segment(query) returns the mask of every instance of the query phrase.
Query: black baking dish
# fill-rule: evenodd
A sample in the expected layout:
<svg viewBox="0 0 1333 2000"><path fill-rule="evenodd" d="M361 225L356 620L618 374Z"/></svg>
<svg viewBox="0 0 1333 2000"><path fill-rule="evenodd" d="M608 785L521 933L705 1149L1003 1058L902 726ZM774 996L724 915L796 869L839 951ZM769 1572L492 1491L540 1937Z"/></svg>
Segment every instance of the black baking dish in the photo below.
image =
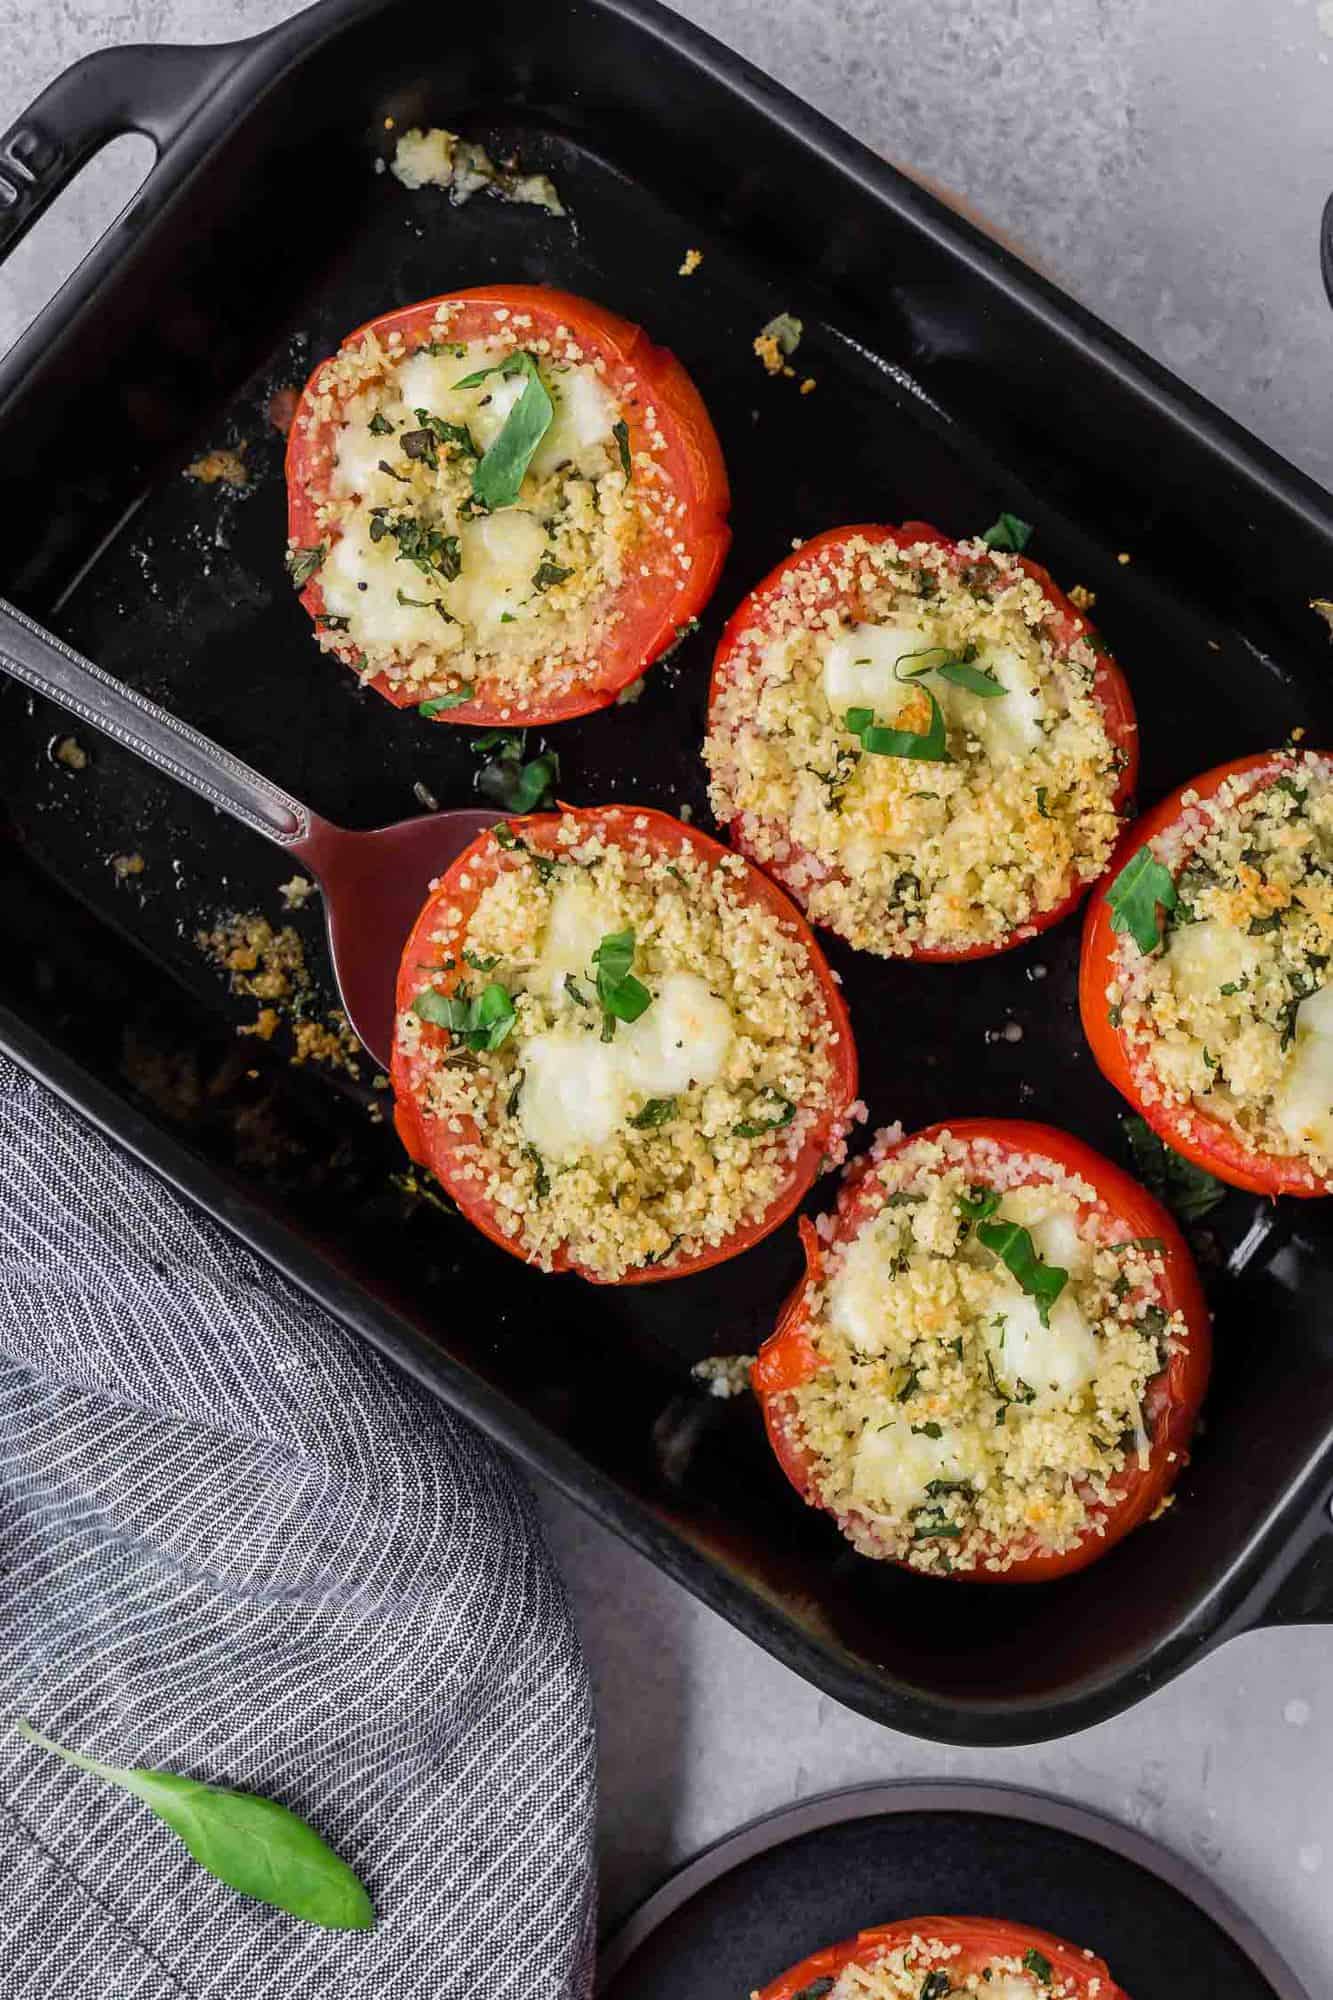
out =
<svg viewBox="0 0 1333 2000"><path fill-rule="evenodd" d="M715 414L734 481L736 546L704 627L631 705L558 728L563 794L579 802L628 797L707 819L698 746L711 647L725 613L796 537L842 521L919 517L964 534L1008 507L1038 524L1034 555L1098 593L1097 621L1132 679L1143 727L1143 797L1303 725L1314 743L1333 740L1327 637L1306 606L1333 583L1333 519L1325 495L983 237L712 41L645 0L499 0L476 20L402 0L331 0L255 41L218 50L112 50L59 78L0 149L0 252L93 148L124 128L149 131L160 159L134 202L0 369L0 590L335 820L366 827L410 813L418 782L446 805L468 802L474 763L464 735L395 712L318 655L282 571L281 441L264 416L269 397L373 312L487 278L547 280L607 302L682 355ZM710 1399L689 1377L695 1359L755 1348L798 1266L794 1229L707 1275L618 1293L536 1275L393 1184L400 1161L369 1082L325 1077L233 1032L242 1017L190 940L218 908L277 910L281 856L102 741L77 774L47 755L61 718L0 687L1 1041L370 1339L470 1414L800 1673L867 1714L919 1735L987 1744L1051 1737L1125 1708L1225 1637L1260 1623L1333 1616L1328 1497L1333 1478L1333 1232L1326 1203L1273 1208L1236 1194L1205 1225L1219 1352L1206 1431L1172 1513L1080 1576L1030 1590L935 1583L858 1559L784 1487L749 1402ZM1082 1046L1074 1005L1077 922L998 960L948 969L880 965L833 947L857 1024L872 1123L1002 1111L1049 1119L1118 1154L1117 1104ZM375 172L388 121L445 123L554 175L570 219L480 198L462 209ZM805 320L800 362L816 393L762 374L750 342L780 308ZM181 478L200 449L246 440L253 480L241 495ZM316 969L324 964L317 912L299 916ZM111 856L139 853L144 873L118 881ZM687 247L704 252L694 277L676 275Z"/></svg>

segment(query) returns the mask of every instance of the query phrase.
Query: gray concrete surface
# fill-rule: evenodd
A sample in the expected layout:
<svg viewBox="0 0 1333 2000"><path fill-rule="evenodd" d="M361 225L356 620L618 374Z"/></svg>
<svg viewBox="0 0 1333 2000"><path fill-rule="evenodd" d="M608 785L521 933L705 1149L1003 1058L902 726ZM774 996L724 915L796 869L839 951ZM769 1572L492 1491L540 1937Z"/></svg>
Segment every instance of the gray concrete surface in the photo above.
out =
<svg viewBox="0 0 1333 2000"><path fill-rule="evenodd" d="M1333 0L832 0L690 0L682 9L879 149L949 183L1027 247L1068 288L1325 484L1333 477L1332 318L1318 282L1317 217L1333 182ZM1210 1872L1276 1939L1319 2000L1333 1992L1333 1643L1323 1630L1268 1632L1235 1643L1127 1717L1059 1744L1012 1752L965 1753L916 1743L866 1723L815 1693L552 1493L546 1514L584 1629L601 1701L606 1910L623 1909L687 1853L749 1816L830 1786L905 1775L1010 1778L1084 1801L1153 1832ZM0 0L0 127L62 66L93 47L124 40L218 40L258 30L294 10L279 0ZM144 143L122 140L39 227L0 278L0 348L7 344L130 191L147 163Z"/></svg>

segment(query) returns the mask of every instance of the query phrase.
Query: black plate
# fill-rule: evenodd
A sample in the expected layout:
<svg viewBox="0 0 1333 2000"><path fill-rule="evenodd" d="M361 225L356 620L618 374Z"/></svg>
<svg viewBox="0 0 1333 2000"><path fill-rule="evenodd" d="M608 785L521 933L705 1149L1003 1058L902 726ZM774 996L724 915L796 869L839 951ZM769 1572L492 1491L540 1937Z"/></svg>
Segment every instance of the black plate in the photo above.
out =
<svg viewBox="0 0 1333 2000"><path fill-rule="evenodd" d="M1323 495L976 233L696 31L641 0L504 0L464 24L401 0L329 0L252 44L216 51L113 51L59 79L0 153L46 164L0 220L0 248L96 137L127 123L155 131L164 155L138 199L0 371L0 590L332 818L367 826L411 812L417 780L447 806L473 797L468 735L396 712L319 655L283 574L281 443L264 409L354 324L397 303L488 278L549 279L643 321L695 374L719 426L735 486L735 548L703 628L632 704L556 729L563 795L581 803L630 796L707 820L699 752L710 651L726 612L798 536L846 520L922 516L959 535L1010 507L1037 523L1035 555L1098 593L1097 620L1131 676L1143 721L1144 796L1299 725L1333 740L1326 636L1306 607L1333 577L1333 522ZM748 1400L721 1405L691 1384L693 1360L755 1347L798 1268L791 1228L717 1272L618 1293L539 1277L393 1186L400 1158L368 1080L331 1079L233 1033L241 1017L190 941L219 906L277 913L282 861L267 846L102 742L78 776L47 757L58 714L0 688L0 897L8 940L0 982L9 1046L253 1240L354 1326L464 1407L789 1664L841 1699L906 1731L975 1742L1017 1742L1081 1726L1135 1700L1221 1637L1264 1619L1331 1615L1323 1506L1333 1473L1333 1222L1324 1203L1275 1210L1234 1195L1200 1236L1217 1310L1218 1364L1206 1431L1174 1512L1081 1577L991 1600L995 1586L941 1586L859 1558L785 1487ZM1117 1153L1119 1106L1083 1048L1074 1002L1076 922L1021 951L965 968L890 966L833 947L856 1021L873 1122L1004 1112L1048 1118ZM374 173L388 119L444 121L553 173L572 220L479 199L461 210ZM750 341L778 308L800 313L813 395L762 374ZM201 448L245 440L254 478L241 496L181 477ZM299 917L313 965L328 978L317 910ZM145 872L118 885L109 858L135 851ZM688 246L705 253L695 277L675 274Z"/></svg>
<svg viewBox="0 0 1333 2000"><path fill-rule="evenodd" d="M872 1786L823 1795L750 1823L692 1861L635 1911L601 1956L597 2000L739 2000L820 1948L874 1925L919 1916L1001 1916L1050 1931L1101 1955L1132 2000L1309 2000L1305 1990L1260 1933L1203 1875L1145 1836L1064 1801L996 1785L907 1783Z"/></svg>

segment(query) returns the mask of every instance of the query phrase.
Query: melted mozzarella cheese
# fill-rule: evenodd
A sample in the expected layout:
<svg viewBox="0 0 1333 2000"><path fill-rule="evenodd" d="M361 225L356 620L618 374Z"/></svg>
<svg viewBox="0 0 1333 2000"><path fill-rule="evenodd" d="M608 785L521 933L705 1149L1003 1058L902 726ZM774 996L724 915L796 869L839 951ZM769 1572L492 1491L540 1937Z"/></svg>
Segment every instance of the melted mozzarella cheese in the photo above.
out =
<svg viewBox="0 0 1333 2000"><path fill-rule="evenodd" d="M599 450L611 439L615 407L599 378L589 369L573 368L544 377L554 405L553 421L532 461L533 471L541 478L568 460L580 465L588 453Z"/></svg>
<svg viewBox="0 0 1333 2000"><path fill-rule="evenodd" d="M330 482L330 489L335 496L365 495L385 453L386 440L371 433L366 423L348 423L339 428L336 439L334 468Z"/></svg>
<svg viewBox="0 0 1333 2000"><path fill-rule="evenodd" d="M1274 1117L1295 1145L1308 1139L1325 1151L1333 1151L1333 984L1329 984L1301 1003L1297 1011L1295 1042L1288 1060L1283 1086L1274 1103Z"/></svg>
<svg viewBox="0 0 1333 2000"><path fill-rule="evenodd" d="M968 1477L973 1468L963 1439L945 1429L937 1440L899 1419L864 1430L856 1447L852 1465L851 1484L854 1495L870 1505L904 1513L928 1498L926 1487L935 1480L957 1481Z"/></svg>
<svg viewBox="0 0 1333 2000"><path fill-rule="evenodd" d="M594 976L592 958L603 938L624 928L617 910L601 892L594 874L561 870L561 878L552 895L538 958L522 983L556 1003L569 999L565 987L566 976L572 974L589 989Z"/></svg>
<svg viewBox="0 0 1333 2000"><path fill-rule="evenodd" d="M861 1354L876 1354L884 1349L888 1308L887 1297L893 1265L886 1253L875 1223L864 1227L845 1249L837 1271L828 1288L828 1316L833 1327Z"/></svg>
<svg viewBox="0 0 1333 2000"><path fill-rule="evenodd" d="M1015 1221L1029 1230L1035 1249L1045 1262L1068 1271L1071 1278L1084 1277L1091 1269L1095 1249L1080 1236L1076 1218L1058 1205L1049 1188L1037 1184L1006 1190L1003 1199L1004 1219Z"/></svg>
<svg viewBox="0 0 1333 2000"><path fill-rule="evenodd" d="M987 756L997 761L1022 758L1040 745L1042 738L1041 720L1044 710L1035 669L1017 650L1006 646L981 648L974 664L1001 682L1007 692L1001 696L981 697L934 677L932 685L936 687L949 720L966 728L983 746Z"/></svg>
<svg viewBox="0 0 1333 2000"><path fill-rule="evenodd" d="M319 574L326 611L350 618L350 637L363 643L372 642L409 655L421 647L438 652L447 629L430 603L403 606L398 599L399 590L412 599L434 599L442 593L438 581L426 579L413 565L397 561L397 543L389 536L376 543L370 542L368 517L353 516L332 545Z"/></svg>
<svg viewBox="0 0 1333 2000"><path fill-rule="evenodd" d="M929 637L917 626L860 624L838 634L828 648L823 671L824 692L831 711L839 720L848 707L870 707L879 721L889 726L912 694L912 685L895 678L895 664L901 659L907 671L907 655L918 653L931 644Z"/></svg>
<svg viewBox="0 0 1333 2000"><path fill-rule="evenodd" d="M1004 1325L987 1327L986 1336L998 1380L1015 1391L1020 1380L1035 1392L1033 1406L1039 1409L1062 1403L1092 1380L1097 1368L1097 1341L1082 1314L1066 1293L1050 1308L1050 1326L1042 1325L1036 1301L1016 1290L1012 1300L1006 1300L999 1315Z"/></svg>
<svg viewBox="0 0 1333 2000"><path fill-rule="evenodd" d="M623 1065L607 1057L614 1046L601 1043L596 1032L571 1021L527 1040L517 1052L524 1076L518 1106L518 1119L529 1142L547 1159L566 1160L602 1146L625 1119L627 1088Z"/></svg>
<svg viewBox="0 0 1333 2000"><path fill-rule="evenodd" d="M500 374L494 370L505 351L471 342L463 355L431 355L419 350L399 364L395 381L407 412L422 408L447 421L466 424L477 446L484 452L494 443L527 384L527 373ZM553 420L533 459L533 469L540 478L568 461L581 464L588 454L602 449L611 438L616 405L592 368L573 367L540 372L553 404ZM469 389L456 386L483 369L493 370ZM382 452L377 450L370 461L373 466Z"/></svg>
<svg viewBox="0 0 1333 2000"><path fill-rule="evenodd" d="M694 1084L709 1085L721 1075L734 1033L734 1021L727 1004L711 992L703 980L691 973L676 972L665 975L657 989L653 1003L635 1022L621 1025L611 1045L632 1084L648 1096L676 1096Z"/></svg>
<svg viewBox="0 0 1333 2000"><path fill-rule="evenodd" d="M451 613L484 638L499 630L506 614L512 619L533 594L533 577L541 562L546 545L546 531L540 520L514 506L463 524L459 534L461 569L459 577L448 587L446 602Z"/></svg>
<svg viewBox="0 0 1333 2000"><path fill-rule="evenodd" d="M1217 996L1223 984L1237 984L1252 974L1258 958L1257 943L1231 925L1208 919L1193 923L1177 924L1171 929L1166 954L1166 964L1173 987L1183 997L1206 1000Z"/></svg>

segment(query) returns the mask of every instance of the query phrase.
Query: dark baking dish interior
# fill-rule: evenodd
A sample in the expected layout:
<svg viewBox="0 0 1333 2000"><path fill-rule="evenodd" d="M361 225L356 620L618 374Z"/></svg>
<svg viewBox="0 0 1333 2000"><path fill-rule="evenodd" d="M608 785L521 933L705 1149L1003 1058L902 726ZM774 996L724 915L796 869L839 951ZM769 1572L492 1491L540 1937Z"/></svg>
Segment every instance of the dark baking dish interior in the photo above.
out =
<svg viewBox="0 0 1333 2000"><path fill-rule="evenodd" d="M546 280L606 302L679 353L713 410L733 477L735 545L711 613L636 703L554 730L565 798L634 798L708 822L699 751L711 648L727 610L797 537L843 521L920 517L961 535L1009 508L1037 524L1033 555L1097 593L1097 620L1132 680L1143 728L1142 797L1302 725L1314 743L1333 741L1327 636L1307 607L1333 580L1333 522L1323 494L976 233L684 22L630 0L501 0L475 22L394 0L329 0L255 43L217 51L111 51L59 79L0 152L23 160L0 248L98 141L129 125L155 134L162 157L136 201L0 370L0 588L86 651L335 819L366 827L410 813L417 783L446 806L470 800L476 762L464 733L398 714L317 653L283 573L282 446L265 406L356 323L396 304L486 279ZM280 911L281 856L100 739L79 773L47 754L68 723L8 685L0 689L4 1038L21 1057L259 1245L356 1329L420 1374L790 1665L851 1705L909 1732L976 1743L1051 1737L1127 1706L1219 1639L1260 1621L1331 1614L1326 1505L1333 1469L1333 1236L1327 1204L1272 1206L1235 1194L1196 1232L1217 1312L1217 1369L1203 1437L1172 1512L1082 1575L1037 1589L938 1584L859 1559L790 1493L767 1453L751 1401L709 1398L688 1373L701 1356L754 1350L798 1269L795 1229L704 1276L620 1292L540 1277L394 1184L401 1162L370 1081L320 1073L233 1031L254 1009L229 999L191 941L218 909ZM998 960L947 969L883 964L831 947L857 1022L871 1125L989 1112L1048 1118L1122 1158L1118 1103L1083 1048L1074 1003L1077 922ZM572 213L564 220L482 196L460 209L375 171L389 120L445 123L552 174ZM804 319L798 369L817 389L764 376L750 342L779 309ZM253 481L239 494L181 476L200 450L244 440ZM327 975L317 910L297 915L313 967ZM118 881L111 857L140 854L144 872ZM695 276L676 275L687 247L704 252Z"/></svg>

